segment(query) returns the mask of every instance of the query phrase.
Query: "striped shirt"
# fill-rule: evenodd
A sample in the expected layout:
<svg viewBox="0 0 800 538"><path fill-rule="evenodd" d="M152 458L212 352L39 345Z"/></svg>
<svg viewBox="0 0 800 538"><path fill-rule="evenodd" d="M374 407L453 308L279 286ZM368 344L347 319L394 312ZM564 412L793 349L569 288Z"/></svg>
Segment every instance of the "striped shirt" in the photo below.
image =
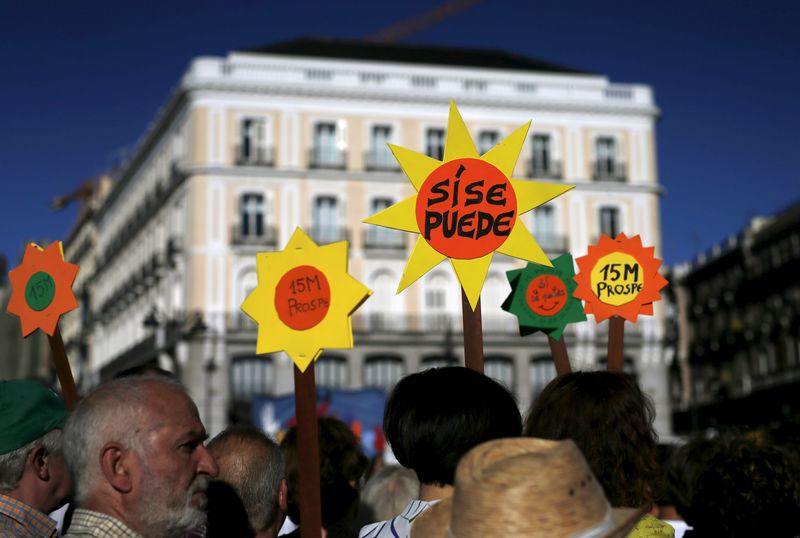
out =
<svg viewBox="0 0 800 538"><path fill-rule="evenodd" d="M424 512L439 501L432 501L412 500L405 508L400 515L391 520L374 523L363 527L359 533L359 538L408 538L410 535L410 530L414 519Z"/></svg>
<svg viewBox="0 0 800 538"><path fill-rule="evenodd" d="M77 509L74 513L67 533L64 538L142 538L142 536L129 528L121 521L109 515L83 509Z"/></svg>
<svg viewBox="0 0 800 538"><path fill-rule="evenodd" d="M0 494L0 538L12 537L19 538L53 538L57 536L57 527L56 522L43 513L11 497Z"/></svg>

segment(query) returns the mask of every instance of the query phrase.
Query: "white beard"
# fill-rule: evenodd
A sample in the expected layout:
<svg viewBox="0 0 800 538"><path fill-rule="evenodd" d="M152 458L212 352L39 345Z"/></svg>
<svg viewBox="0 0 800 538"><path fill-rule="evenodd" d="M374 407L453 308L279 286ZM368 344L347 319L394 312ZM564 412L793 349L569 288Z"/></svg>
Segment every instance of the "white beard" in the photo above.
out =
<svg viewBox="0 0 800 538"><path fill-rule="evenodd" d="M149 470L145 470L143 484L148 484L140 508L140 519L148 537L156 538L178 536L184 533L198 528L206 522L206 500L197 507L192 502L192 496L198 491L206 491L209 479L205 474L197 476L184 496L179 498L172 492L172 481L156 475Z"/></svg>

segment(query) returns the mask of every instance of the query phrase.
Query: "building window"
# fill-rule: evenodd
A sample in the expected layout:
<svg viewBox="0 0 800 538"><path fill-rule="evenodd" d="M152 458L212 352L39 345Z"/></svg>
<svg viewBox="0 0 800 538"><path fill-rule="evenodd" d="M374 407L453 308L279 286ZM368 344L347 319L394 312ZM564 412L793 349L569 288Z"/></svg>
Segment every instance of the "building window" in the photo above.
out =
<svg viewBox="0 0 800 538"><path fill-rule="evenodd" d="M248 193L242 195L240 199L240 224L239 233L242 238L256 238L264 236L264 196L260 194Z"/></svg>
<svg viewBox="0 0 800 538"><path fill-rule="evenodd" d="M549 382L556 377L556 370L551 356L534 357L530 365L529 377L532 394L532 401L534 401Z"/></svg>
<svg viewBox="0 0 800 538"><path fill-rule="evenodd" d="M237 163L242 164L255 164L272 165L272 156L266 142L266 127L265 120L260 118L243 118L240 123L239 136L239 144L237 148Z"/></svg>
<svg viewBox="0 0 800 538"><path fill-rule="evenodd" d="M491 357L486 357L484 365L485 369L485 374L489 377L497 381L503 385L509 390L513 390L514 375L512 358L499 356Z"/></svg>
<svg viewBox="0 0 800 538"><path fill-rule="evenodd" d="M365 249L404 249L404 238L402 232L392 229L380 226L369 226L365 231ZM383 197L372 198L370 205L370 215L373 215L391 206L395 202L391 198Z"/></svg>
<svg viewBox="0 0 800 538"><path fill-rule="evenodd" d="M313 147L311 151L310 167L315 168L344 168L345 164L345 152L339 146L337 127L336 123L332 122L321 122L314 125L313 140Z"/></svg>
<svg viewBox="0 0 800 538"><path fill-rule="evenodd" d="M425 151L426 155L438 160L443 160L445 137L445 129L441 128L428 128L426 131L425 140L426 146Z"/></svg>
<svg viewBox="0 0 800 538"><path fill-rule="evenodd" d="M600 232L614 239L620 232L620 221L618 208L610 207L600 207Z"/></svg>
<svg viewBox="0 0 800 538"><path fill-rule="evenodd" d="M447 277L441 274L435 274L428 279L424 295L425 313L425 328L428 330L444 330L449 328L449 317L447 313L446 292L448 281Z"/></svg>
<svg viewBox="0 0 800 538"><path fill-rule="evenodd" d="M367 387L391 388L404 374L403 360L400 356L384 355L370 356L366 358L364 369L364 385Z"/></svg>
<svg viewBox="0 0 800 538"><path fill-rule="evenodd" d="M232 398L237 401L248 400L254 396L267 395L272 394L274 385L274 366L271 358L260 356L242 356L233 358L230 370L230 378Z"/></svg>
<svg viewBox="0 0 800 538"><path fill-rule="evenodd" d="M481 131L478 136L478 150L479 154L483 155L493 148L498 143L499 139L499 132L492 130L487 130L485 131Z"/></svg>
<svg viewBox="0 0 800 538"><path fill-rule="evenodd" d="M553 253L562 252L566 250L565 240L557 234L556 229L555 209L551 206L545 205L537 208L532 211L532 231L533 235L544 251Z"/></svg>
<svg viewBox="0 0 800 538"><path fill-rule="evenodd" d="M371 331L402 330L404 326L403 320L398 316L394 319L390 319L392 312L392 304L396 295L395 293L396 283L394 275L386 271L380 271L371 278L370 286L373 290L373 294L370 299L366 304L368 315L368 329Z"/></svg>
<svg viewBox="0 0 800 538"><path fill-rule="evenodd" d="M398 166L388 146L392 138L392 125L374 125L371 130L370 147L366 157L366 167L370 170L396 170Z"/></svg>
<svg viewBox="0 0 800 538"><path fill-rule="evenodd" d="M598 137L595 141L595 149L596 159L594 167L594 179L608 181L625 181L624 171L621 165L617 160L617 147L616 140L611 137Z"/></svg>
<svg viewBox="0 0 800 538"><path fill-rule="evenodd" d="M316 361L315 368L316 384L321 387L332 388L342 388L347 386L348 380L348 375L347 362L345 358L340 356L322 356Z"/></svg>
<svg viewBox="0 0 800 538"><path fill-rule="evenodd" d="M445 355L432 355L434 356L423 357L421 361L421 369L424 370L432 368L438 368L450 366L455 366L457 362L454 357L449 357Z"/></svg>
<svg viewBox="0 0 800 538"><path fill-rule="evenodd" d="M531 177L541 177L546 176L551 164L551 140L549 135L543 134L537 134L532 137L531 172Z"/></svg>
<svg viewBox="0 0 800 538"><path fill-rule="evenodd" d="M343 240L344 230L340 225L338 199L333 196L317 196L314 201L313 212L312 237L319 243L330 243Z"/></svg>

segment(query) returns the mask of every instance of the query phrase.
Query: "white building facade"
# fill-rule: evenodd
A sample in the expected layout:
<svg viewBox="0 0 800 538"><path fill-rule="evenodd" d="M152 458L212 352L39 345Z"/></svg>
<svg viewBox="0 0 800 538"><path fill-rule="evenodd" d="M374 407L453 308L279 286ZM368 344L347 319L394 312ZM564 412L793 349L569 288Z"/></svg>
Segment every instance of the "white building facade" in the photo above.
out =
<svg viewBox="0 0 800 538"><path fill-rule="evenodd" d="M404 374L462 359L460 288L449 264L441 264L400 295L394 293L416 236L361 224L362 219L412 194L412 188L385 145L390 142L441 158L450 99L458 105L480 151L485 151L529 119L534 120L513 177L574 184L577 188L522 217L551 258L567 251L579 258L600 233L641 235L645 245L660 245L659 202L654 131L658 111L648 86L611 84L606 77L488 52L473 60L468 52L448 49L306 42L302 46L229 53L225 58L196 58L142 139L95 218L97 263L90 282L92 310L88 364L96 379L110 378L126 368L152 363L177 372L189 388L210 431L219 431L233 418L246 416L248 399L255 394L282 395L293 392L292 362L283 354L255 356L255 326L238 310L242 300L256 286L255 252L283 248L295 228L301 226L319 242L350 241L350 273L375 292L354 316L355 349L327 351L316 364L317 385L341 388L390 387ZM519 337L515 317L499 309L509 290L504 272L520 266L520 261L495 255L482 295L486 372L511 388L523 409L555 374L545 336ZM656 304L656 315L629 326L626 335L626 368L635 373L656 404L658 432L670 433L662 308ZM605 366L606 328L591 319L565 332L574 370ZM425 61L408 61L409 53Z"/></svg>

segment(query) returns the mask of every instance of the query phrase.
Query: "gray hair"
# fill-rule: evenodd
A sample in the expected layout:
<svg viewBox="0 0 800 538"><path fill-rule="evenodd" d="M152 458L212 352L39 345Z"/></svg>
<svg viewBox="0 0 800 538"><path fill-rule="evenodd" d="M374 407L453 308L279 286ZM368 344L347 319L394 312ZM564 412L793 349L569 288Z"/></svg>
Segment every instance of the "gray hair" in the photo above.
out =
<svg viewBox="0 0 800 538"><path fill-rule="evenodd" d="M420 490L420 484L415 472L409 469L396 465L390 465L382 468L366 482L361 494L361 500L373 513L376 521L389 520L399 514L410 501L418 498Z"/></svg>
<svg viewBox="0 0 800 538"><path fill-rule="evenodd" d="M259 429L247 426L233 426L220 433L209 442L208 447L214 455L216 447L220 454L215 455L219 468L218 480L224 481L234 489L243 503L252 529L256 532L264 530L275 522L278 512L277 498L281 479L286 479L286 465L279 446Z"/></svg>
<svg viewBox="0 0 800 538"><path fill-rule="evenodd" d="M98 456L106 443L114 441L144 457L146 456L143 440L147 432L143 430L143 419L147 414L151 402L153 388L167 387L185 394L185 388L176 381L163 377L144 375L117 379L100 385L82 400L70 416L64 429L64 456L75 485L75 501L82 503L99 481L100 475Z"/></svg>
<svg viewBox="0 0 800 538"><path fill-rule="evenodd" d="M5 454L0 455L0 494L8 493L16 488L22 478L28 456L33 450L40 446L44 448L47 454L57 454L62 452L62 445L63 437L61 429L54 429L35 440L19 448Z"/></svg>

